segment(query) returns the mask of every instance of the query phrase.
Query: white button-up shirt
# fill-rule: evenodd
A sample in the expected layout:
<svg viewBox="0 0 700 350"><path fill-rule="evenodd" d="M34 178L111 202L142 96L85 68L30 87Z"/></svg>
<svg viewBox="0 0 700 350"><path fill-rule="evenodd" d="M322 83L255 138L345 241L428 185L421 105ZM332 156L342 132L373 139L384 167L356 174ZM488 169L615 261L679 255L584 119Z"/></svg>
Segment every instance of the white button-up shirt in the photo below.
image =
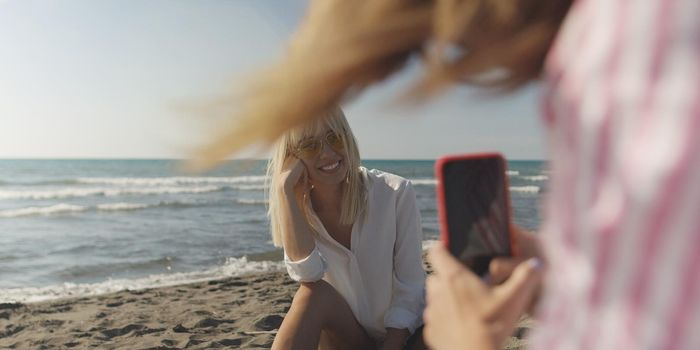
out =
<svg viewBox="0 0 700 350"><path fill-rule="evenodd" d="M361 168L367 192L367 210L354 224L351 232L351 249L349 250L330 236L313 210L309 210L312 229L316 231L315 240L316 246L309 256L294 262L285 254L285 263L290 277L296 281L311 282L323 279L335 288L345 299L357 320L374 339L383 339L388 328L408 329L411 333L422 324L422 313L425 305L424 298L425 274L422 263L422 228L414 191L410 182L398 176L380 171Z"/></svg>

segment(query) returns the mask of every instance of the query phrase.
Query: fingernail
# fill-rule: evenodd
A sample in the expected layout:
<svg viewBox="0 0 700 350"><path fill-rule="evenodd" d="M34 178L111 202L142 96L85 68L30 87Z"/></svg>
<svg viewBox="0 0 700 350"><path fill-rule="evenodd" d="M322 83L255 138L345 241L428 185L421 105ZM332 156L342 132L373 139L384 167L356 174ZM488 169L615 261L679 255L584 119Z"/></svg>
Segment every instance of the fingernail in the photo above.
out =
<svg viewBox="0 0 700 350"><path fill-rule="evenodd" d="M535 257L528 259L527 263L532 269L537 270L542 270L543 266L542 260L536 257Z"/></svg>

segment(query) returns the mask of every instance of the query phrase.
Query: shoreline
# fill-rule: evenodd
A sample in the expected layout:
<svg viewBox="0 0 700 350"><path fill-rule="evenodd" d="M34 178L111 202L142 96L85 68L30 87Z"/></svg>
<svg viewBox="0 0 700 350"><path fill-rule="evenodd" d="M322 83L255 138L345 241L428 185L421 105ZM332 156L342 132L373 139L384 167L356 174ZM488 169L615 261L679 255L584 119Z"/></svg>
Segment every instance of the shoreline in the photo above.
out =
<svg viewBox="0 0 700 350"><path fill-rule="evenodd" d="M285 271L276 271L163 287L134 290L127 290L94 296L66 298L30 303L0 303L0 348L17 349L79 349L88 348L111 349L201 349L224 348L267 349L271 346L277 331L299 285L289 278ZM524 338L525 334L535 324L530 318L523 318L514 336L504 345L504 350L524 349L527 342Z"/></svg>
<svg viewBox="0 0 700 350"><path fill-rule="evenodd" d="M133 291L176 286L221 279L273 272L286 271L283 262L283 251L279 247L266 251L249 254L238 257L228 257L223 265L211 266L201 270L172 272L168 273L155 274L133 278L110 278L101 281L81 283L77 282L66 282L46 286L26 287L19 287L0 289L0 304L7 303L23 303L23 304L54 301L73 298L92 297L129 290ZM422 242L424 255L429 247L440 241L430 238Z"/></svg>

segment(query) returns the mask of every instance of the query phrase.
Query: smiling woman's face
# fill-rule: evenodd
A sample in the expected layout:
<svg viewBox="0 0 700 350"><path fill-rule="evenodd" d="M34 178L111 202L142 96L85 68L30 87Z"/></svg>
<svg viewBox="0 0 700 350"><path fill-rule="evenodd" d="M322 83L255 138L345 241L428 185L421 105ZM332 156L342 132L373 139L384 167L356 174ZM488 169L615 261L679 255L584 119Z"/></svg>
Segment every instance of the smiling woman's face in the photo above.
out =
<svg viewBox="0 0 700 350"><path fill-rule="evenodd" d="M346 150L338 144L334 144L334 137L339 137L340 145L343 144L342 136L334 134L332 130L326 126L318 129L314 135L306 138L299 145L314 144L321 149L315 154L306 154L300 153L299 158L306 167L308 174L310 183L316 185L334 185L341 184L347 176L348 170Z"/></svg>

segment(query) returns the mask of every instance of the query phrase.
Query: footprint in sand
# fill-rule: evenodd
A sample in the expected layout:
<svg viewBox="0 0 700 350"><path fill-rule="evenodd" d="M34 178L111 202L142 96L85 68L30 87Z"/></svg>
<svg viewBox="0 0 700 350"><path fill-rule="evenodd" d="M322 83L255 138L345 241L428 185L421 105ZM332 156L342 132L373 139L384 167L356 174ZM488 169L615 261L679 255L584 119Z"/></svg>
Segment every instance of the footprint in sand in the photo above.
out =
<svg viewBox="0 0 700 350"><path fill-rule="evenodd" d="M170 339L165 339L161 340L161 343L166 346L171 347L178 343L177 342L177 341Z"/></svg>
<svg viewBox="0 0 700 350"><path fill-rule="evenodd" d="M234 346L240 346L242 343L242 339L237 338L235 339L225 339L213 341L206 347L209 348L219 348L222 346L227 346L225 347Z"/></svg>
<svg viewBox="0 0 700 350"><path fill-rule="evenodd" d="M153 333L165 331L165 328L158 328L156 329L147 327L143 325L131 324L121 328L116 328L104 330L100 331L100 332L105 338L110 339L117 337L126 335L132 332L137 336Z"/></svg>
<svg viewBox="0 0 700 350"><path fill-rule="evenodd" d="M223 305L228 306L239 306L246 303L245 302L244 300L236 300L232 301L223 303Z"/></svg>
<svg viewBox="0 0 700 350"><path fill-rule="evenodd" d="M213 315L213 313L209 311L203 310L197 310L193 313L199 316L209 316Z"/></svg>
<svg viewBox="0 0 700 350"><path fill-rule="evenodd" d="M58 327L64 324L66 322L62 320L45 320L40 323L42 327L48 327L46 328L53 327Z"/></svg>
<svg viewBox="0 0 700 350"><path fill-rule="evenodd" d="M256 329L266 331L270 331L276 329L278 329L282 322L283 318L281 315L268 315L256 320L255 325Z"/></svg>
<svg viewBox="0 0 700 350"><path fill-rule="evenodd" d="M9 337L18 333L24 330L27 327L20 325L7 325L4 331L0 331L0 338L2 338Z"/></svg>
<svg viewBox="0 0 700 350"><path fill-rule="evenodd" d="M205 340L201 339L203 337L199 335L192 335L194 336L190 336L190 337L187 344L186 343L185 348L190 348L188 347L195 346L201 344L205 342Z"/></svg>
<svg viewBox="0 0 700 350"><path fill-rule="evenodd" d="M291 303L291 299L286 297L279 298L272 300L272 302L274 305L278 305L282 304Z"/></svg>
<svg viewBox="0 0 700 350"><path fill-rule="evenodd" d="M185 327L181 324L177 324L173 329L174 332L177 333L189 333L190 331L191 330Z"/></svg>
<svg viewBox="0 0 700 350"><path fill-rule="evenodd" d="M221 287L227 287L225 288L233 287L237 287L248 286L249 284L248 282L242 281L230 281L232 282L227 282L221 285Z"/></svg>
<svg viewBox="0 0 700 350"><path fill-rule="evenodd" d="M194 325L194 328L207 328L216 327L220 325L220 324L229 323L235 323L235 320L221 319L208 318L204 318L198 322Z"/></svg>

